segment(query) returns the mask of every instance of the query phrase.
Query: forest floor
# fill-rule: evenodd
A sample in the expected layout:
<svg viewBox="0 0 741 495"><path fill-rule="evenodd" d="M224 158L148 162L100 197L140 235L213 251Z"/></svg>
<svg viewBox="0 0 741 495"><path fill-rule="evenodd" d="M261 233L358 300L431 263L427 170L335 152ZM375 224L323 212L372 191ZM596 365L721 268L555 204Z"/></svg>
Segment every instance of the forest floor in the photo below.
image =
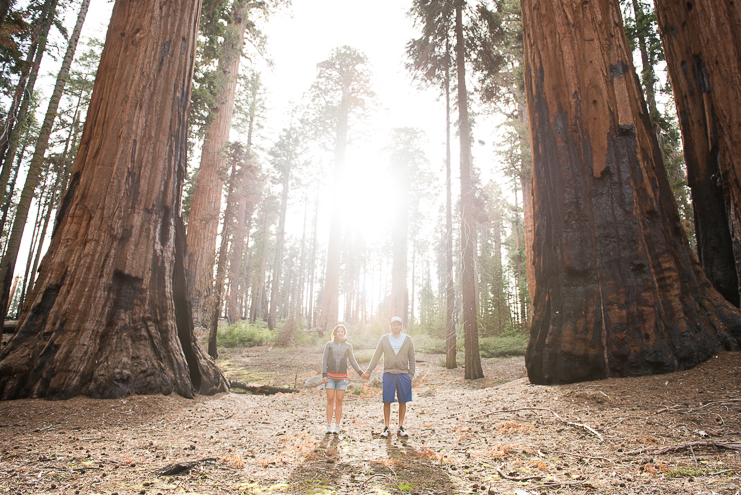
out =
<svg viewBox="0 0 741 495"><path fill-rule="evenodd" d="M346 395L343 430L338 436L324 435L324 392L311 387L298 393L263 396L234 393L188 400L177 396L135 396L122 400L96 400L82 397L65 401L23 400L0 402L0 493L131 494L206 493L285 494L375 493L434 494L463 493L508 494L740 494L741 488L741 353L722 353L695 369L658 376L613 379L561 386L534 386L527 381L523 358L484 359L485 379L463 381L463 369L443 369L441 355L418 355L420 371L406 423L411 437L381 439L382 417L380 391L356 379ZM231 379L283 386L301 384L319 371L321 349L284 349L263 347L222 351L219 363ZM196 463L191 470L175 475L159 475L155 470L186 461Z"/></svg>

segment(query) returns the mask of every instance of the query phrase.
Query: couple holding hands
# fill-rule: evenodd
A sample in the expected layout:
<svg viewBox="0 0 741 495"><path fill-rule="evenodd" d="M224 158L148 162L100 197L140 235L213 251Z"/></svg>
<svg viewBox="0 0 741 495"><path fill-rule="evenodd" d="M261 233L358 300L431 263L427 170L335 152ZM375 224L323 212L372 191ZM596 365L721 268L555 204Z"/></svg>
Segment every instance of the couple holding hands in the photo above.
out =
<svg viewBox="0 0 741 495"><path fill-rule="evenodd" d="M403 325L401 317L394 316L390 324L391 332L382 336L379 341L372 358L365 372L361 371L354 356L352 346L347 341L347 328L341 323L333 329L331 336L332 340L326 344L323 355L322 374L327 396L326 415L327 419L326 434L337 434L340 430L343 401L348 382L348 362L360 377L367 380L380 359L384 355L384 370L382 384L382 395L385 427L380 436L387 439L391 432L389 426L392 401L399 400L399 419L398 436L407 438L408 434L403 425L406 411L406 403L412 401L412 381L415 371L415 354L413 341L408 335L402 334Z"/></svg>

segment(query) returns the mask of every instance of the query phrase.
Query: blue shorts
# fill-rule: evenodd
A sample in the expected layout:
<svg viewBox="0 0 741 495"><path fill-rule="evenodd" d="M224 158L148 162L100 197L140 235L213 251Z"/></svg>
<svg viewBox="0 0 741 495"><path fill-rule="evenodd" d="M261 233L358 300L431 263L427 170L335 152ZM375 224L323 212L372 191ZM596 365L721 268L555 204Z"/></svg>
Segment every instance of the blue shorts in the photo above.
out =
<svg viewBox="0 0 741 495"><path fill-rule="evenodd" d="M395 396L398 397L398 402L401 403L412 402L412 383L408 374L399 374L383 373L383 402L395 402Z"/></svg>
<svg viewBox="0 0 741 495"><path fill-rule="evenodd" d="M327 385L326 383L325 388L326 389L347 390L348 383L348 379L335 379L328 377Z"/></svg>

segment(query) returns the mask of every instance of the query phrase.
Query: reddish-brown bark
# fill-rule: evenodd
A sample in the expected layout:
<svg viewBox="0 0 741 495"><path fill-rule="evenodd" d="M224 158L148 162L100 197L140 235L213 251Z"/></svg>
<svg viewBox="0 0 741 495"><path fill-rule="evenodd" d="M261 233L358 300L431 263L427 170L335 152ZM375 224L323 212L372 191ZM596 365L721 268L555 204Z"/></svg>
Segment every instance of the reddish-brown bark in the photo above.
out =
<svg viewBox="0 0 741 495"><path fill-rule="evenodd" d="M692 195L699 256L706 274L717 289L733 304L739 306L739 270L741 266L741 56L741 2L730 2L726 0L694 0L690 2L669 2L665 0L656 0L656 13L681 127L688 182Z"/></svg>
<svg viewBox="0 0 741 495"><path fill-rule="evenodd" d="M49 249L41 264L38 280L25 305L14 337L0 355L0 398L25 397L65 398L80 394L98 397L121 397L131 394L172 393L192 397L196 392L211 393L228 389L222 373L196 344L186 297L183 267L184 233L179 208L186 161L186 125L200 3L193 0L167 2L118 0L114 8L70 185L61 206Z"/></svg>
<svg viewBox="0 0 741 495"><path fill-rule="evenodd" d="M209 305L208 301L211 291L216 254L216 246L226 159L223 147L228 143L232 120L239 68L247 23L247 12L252 5L244 0L235 2L232 22L228 25L224 44L218 64L219 82L220 86L216 107L213 112L214 118L207 128L204 138L200 163L190 212L187 236L186 272L188 281L189 297L193 310L194 323L198 326L206 326L210 323Z"/></svg>
<svg viewBox="0 0 741 495"><path fill-rule="evenodd" d="M457 70L460 149L461 223L462 269L461 277L462 295L462 312L464 339L465 379L475 379L484 377L479 352L477 311L477 273L475 264L476 226L474 217L475 189L472 180L472 165L470 123L468 112L468 99L465 76L465 55L462 14L465 1L459 0L455 6L456 16L455 24L456 40L456 58Z"/></svg>
<svg viewBox="0 0 741 495"><path fill-rule="evenodd" d="M538 2L527 0L522 2L526 67L525 78L533 154L534 246L536 285L533 322L526 357L528 375L533 383L552 383L665 372L688 368L708 358L720 348L737 349L741 334L741 313L714 290L689 248L666 175L660 151L649 120L615 0Z"/></svg>

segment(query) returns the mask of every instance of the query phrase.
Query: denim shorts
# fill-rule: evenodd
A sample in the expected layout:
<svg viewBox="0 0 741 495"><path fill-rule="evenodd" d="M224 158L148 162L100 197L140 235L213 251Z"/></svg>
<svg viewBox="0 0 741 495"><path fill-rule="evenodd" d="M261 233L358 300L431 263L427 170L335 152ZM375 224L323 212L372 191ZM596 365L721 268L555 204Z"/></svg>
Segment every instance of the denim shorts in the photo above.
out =
<svg viewBox="0 0 741 495"><path fill-rule="evenodd" d="M348 383L348 379L335 379L328 377L327 385L326 383L325 388L326 389L347 390Z"/></svg>

